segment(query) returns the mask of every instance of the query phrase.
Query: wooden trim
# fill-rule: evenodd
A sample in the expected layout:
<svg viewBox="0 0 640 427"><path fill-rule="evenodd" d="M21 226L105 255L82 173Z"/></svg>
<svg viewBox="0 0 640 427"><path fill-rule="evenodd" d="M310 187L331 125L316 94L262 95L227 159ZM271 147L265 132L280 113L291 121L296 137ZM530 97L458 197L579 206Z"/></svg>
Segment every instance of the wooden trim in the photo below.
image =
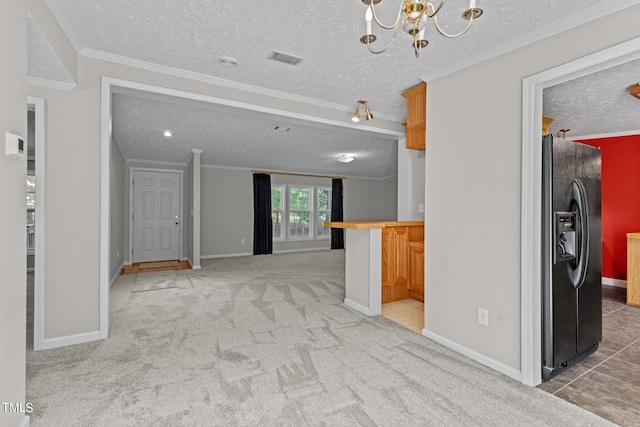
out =
<svg viewBox="0 0 640 427"><path fill-rule="evenodd" d="M404 227L414 227L423 229L424 225L424 221L352 221L348 222L323 222L324 227L350 229L362 229L381 228ZM423 240L423 237L415 239L416 240Z"/></svg>

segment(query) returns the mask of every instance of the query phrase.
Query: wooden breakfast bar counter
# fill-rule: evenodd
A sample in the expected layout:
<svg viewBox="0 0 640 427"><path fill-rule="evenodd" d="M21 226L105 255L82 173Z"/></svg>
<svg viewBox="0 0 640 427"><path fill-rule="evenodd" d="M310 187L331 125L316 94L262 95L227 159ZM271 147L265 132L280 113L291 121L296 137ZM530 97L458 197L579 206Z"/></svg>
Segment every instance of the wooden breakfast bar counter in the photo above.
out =
<svg viewBox="0 0 640 427"><path fill-rule="evenodd" d="M406 272L408 268L408 256L403 255L410 240L423 240L424 221L349 221L345 222L324 222L325 227L346 229L345 244L345 305L369 316L380 315L382 302L382 285L385 280L389 280L387 269L383 267L383 229L401 230L403 234L403 244L395 246L400 247L400 271Z"/></svg>

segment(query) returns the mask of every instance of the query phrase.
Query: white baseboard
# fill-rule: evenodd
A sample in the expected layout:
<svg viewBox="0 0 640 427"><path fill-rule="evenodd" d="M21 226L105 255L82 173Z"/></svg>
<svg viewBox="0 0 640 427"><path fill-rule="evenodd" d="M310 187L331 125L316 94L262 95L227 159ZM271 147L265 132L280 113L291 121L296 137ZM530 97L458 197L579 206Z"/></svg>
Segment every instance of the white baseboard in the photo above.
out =
<svg viewBox="0 0 640 427"><path fill-rule="evenodd" d="M242 253L216 254L214 255L204 255L199 258L203 259L214 259L221 258L236 257L253 256L253 252L244 252ZM300 252L321 251L332 250L329 248L323 247L321 248L308 248L296 249L278 250L274 250L272 254L293 253Z"/></svg>
<svg viewBox="0 0 640 427"><path fill-rule="evenodd" d="M627 281L625 280L616 279L603 277L602 280L602 284L605 285L619 287L623 288L627 288Z"/></svg>
<svg viewBox="0 0 640 427"><path fill-rule="evenodd" d="M353 301L346 298L344 300L344 304L348 307L349 307L359 312L368 316L370 316L370 310L366 307Z"/></svg>
<svg viewBox="0 0 640 427"><path fill-rule="evenodd" d="M219 258L238 257L251 256L254 254L250 252L244 252L246 253L241 253L223 254L209 255L199 257L202 259L214 259Z"/></svg>
<svg viewBox="0 0 640 427"><path fill-rule="evenodd" d="M520 371L470 349L430 331L425 328L422 331L422 335L444 346L488 367L509 377L519 382L522 380L522 375Z"/></svg>
<svg viewBox="0 0 640 427"><path fill-rule="evenodd" d="M124 267L124 262L118 269L116 273L112 278L109 285L110 288L117 279L118 277L121 273Z"/></svg>
<svg viewBox="0 0 640 427"><path fill-rule="evenodd" d="M20 422L17 427L30 427L30 417L25 415Z"/></svg>
<svg viewBox="0 0 640 427"><path fill-rule="evenodd" d="M100 331L91 332L78 334L54 338L46 339L43 342L42 349L49 349L61 347L71 345L78 344L95 341L102 339L100 335Z"/></svg>
<svg viewBox="0 0 640 427"><path fill-rule="evenodd" d="M125 266L131 266L133 263L130 261L124 261L123 264Z"/></svg>
<svg viewBox="0 0 640 427"><path fill-rule="evenodd" d="M192 269L194 270L198 270L201 269L201 265L192 265Z"/></svg>
<svg viewBox="0 0 640 427"><path fill-rule="evenodd" d="M322 251L327 251L332 249L329 247L322 247L320 248L310 248L294 249L278 250L274 250L273 252L274 254L289 253L301 252Z"/></svg>

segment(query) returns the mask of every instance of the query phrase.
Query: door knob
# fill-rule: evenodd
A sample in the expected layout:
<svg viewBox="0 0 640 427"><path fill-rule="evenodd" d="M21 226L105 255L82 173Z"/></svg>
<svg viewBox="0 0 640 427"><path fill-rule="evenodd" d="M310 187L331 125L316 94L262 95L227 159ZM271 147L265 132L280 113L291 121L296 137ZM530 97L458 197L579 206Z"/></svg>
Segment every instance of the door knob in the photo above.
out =
<svg viewBox="0 0 640 427"><path fill-rule="evenodd" d="M179 217L177 214L175 217L175 224L178 225L179 223Z"/></svg>

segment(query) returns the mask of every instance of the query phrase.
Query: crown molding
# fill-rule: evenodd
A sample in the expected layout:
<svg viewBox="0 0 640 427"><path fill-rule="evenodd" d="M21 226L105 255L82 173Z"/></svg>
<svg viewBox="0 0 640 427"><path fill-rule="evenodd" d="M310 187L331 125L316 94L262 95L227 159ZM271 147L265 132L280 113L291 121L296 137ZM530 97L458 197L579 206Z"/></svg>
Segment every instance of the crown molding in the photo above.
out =
<svg viewBox="0 0 640 427"><path fill-rule="evenodd" d="M423 81L428 82L445 76L504 54L550 37L624 9L638 4L638 0L612 0L614 1L602 2L598 5L561 19L532 32L504 43L499 44L492 48L488 49L477 55L473 55L466 60L458 62L431 72L427 72L420 77Z"/></svg>
<svg viewBox="0 0 640 427"><path fill-rule="evenodd" d="M161 161L149 160L143 159L127 158L124 163L136 163L143 164L158 165L175 166L186 167L188 166L186 162L181 162Z"/></svg>
<svg viewBox="0 0 640 427"><path fill-rule="evenodd" d="M201 168L217 169L228 170L243 171L250 172L256 168L237 167L208 164L201 164ZM367 180L380 181L392 178L399 176L397 174L384 177L369 177L346 175L342 175L344 179L348 178L353 179ZM273 172L275 174L303 174L306 172L302 172L279 170L269 170L269 172ZM333 175L319 176L323 174L317 174L319 178L331 178L335 176Z"/></svg>
<svg viewBox="0 0 640 427"><path fill-rule="evenodd" d="M27 77L27 84L30 86L42 87L51 89L67 91L73 91L78 85L74 83L70 83L54 81L40 78L32 77Z"/></svg>
<svg viewBox="0 0 640 427"><path fill-rule="evenodd" d="M640 136L640 129L636 130L632 130L616 132L609 133L597 134L578 136L572 136L568 139L572 141L583 140L600 139L621 137L632 136Z"/></svg>
<svg viewBox="0 0 640 427"><path fill-rule="evenodd" d="M241 83L234 81L200 73L184 70L118 55L92 49L87 48L80 50L80 56L115 63L145 70L201 82L225 87L300 103L351 113L353 112L353 107L321 100L316 98L312 98L257 86ZM387 115L376 113L376 117L395 122L403 121Z"/></svg>

